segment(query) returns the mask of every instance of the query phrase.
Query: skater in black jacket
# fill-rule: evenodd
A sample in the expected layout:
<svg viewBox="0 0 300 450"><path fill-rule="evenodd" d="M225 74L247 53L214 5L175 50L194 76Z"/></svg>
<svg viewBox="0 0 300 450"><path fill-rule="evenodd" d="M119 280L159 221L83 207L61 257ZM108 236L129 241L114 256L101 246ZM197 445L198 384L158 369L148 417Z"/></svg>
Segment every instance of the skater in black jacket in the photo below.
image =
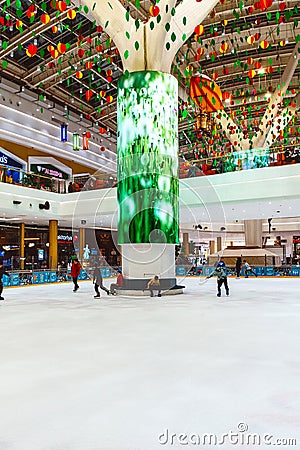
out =
<svg viewBox="0 0 300 450"><path fill-rule="evenodd" d="M5 275L9 277L10 276L8 272L5 271L1 262L0 263L0 300L4 300L4 297L2 297L3 287L2 279L3 275Z"/></svg>
<svg viewBox="0 0 300 450"><path fill-rule="evenodd" d="M236 276L237 280L238 279L240 278L240 274L242 265L242 261L241 257L237 257L235 268Z"/></svg>
<svg viewBox="0 0 300 450"><path fill-rule="evenodd" d="M213 276L217 276L217 296L220 297L221 295L221 286L224 284L226 295L229 296L229 288L227 278L227 274L226 267L222 267L218 266L208 277L205 277L208 279L212 277Z"/></svg>

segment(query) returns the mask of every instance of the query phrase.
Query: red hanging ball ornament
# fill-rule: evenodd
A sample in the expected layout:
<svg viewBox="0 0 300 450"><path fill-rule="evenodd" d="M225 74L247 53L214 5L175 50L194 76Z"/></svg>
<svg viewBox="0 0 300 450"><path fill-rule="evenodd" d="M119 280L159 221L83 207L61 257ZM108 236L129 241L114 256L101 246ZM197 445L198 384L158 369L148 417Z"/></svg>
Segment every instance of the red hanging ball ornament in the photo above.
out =
<svg viewBox="0 0 300 450"><path fill-rule="evenodd" d="M156 5L151 5L149 9L149 12L150 16L155 17L157 17L160 12L160 10L158 6Z"/></svg>

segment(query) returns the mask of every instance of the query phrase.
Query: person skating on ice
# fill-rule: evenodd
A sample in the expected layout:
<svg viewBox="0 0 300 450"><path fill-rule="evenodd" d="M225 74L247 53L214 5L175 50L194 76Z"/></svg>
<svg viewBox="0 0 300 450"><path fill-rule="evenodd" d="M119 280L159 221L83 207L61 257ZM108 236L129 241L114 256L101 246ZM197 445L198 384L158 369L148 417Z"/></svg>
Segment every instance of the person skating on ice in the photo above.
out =
<svg viewBox="0 0 300 450"><path fill-rule="evenodd" d="M248 278L248 274L251 273L257 277L257 274L255 272L246 260L244 259L243 261L244 265L245 277Z"/></svg>
<svg viewBox="0 0 300 450"><path fill-rule="evenodd" d="M208 279L214 276L217 276L217 296L220 297L221 295L221 288L223 284L224 284L226 295L229 296L229 288L228 284L226 267L217 266L215 270L208 276L206 278Z"/></svg>
<svg viewBox="0 0 300 450"><path fill-rule="evenodd" d="M80 264L77 258L75 258L72 263L71 268L71 275L73 280L74 286L73 292L76 292L79 288L78 282L77 282L79 274L80 274L81 268Z"/></svg>
<svg viewBox="0 0 300 450"><path fill-rule="evenodd" d="M4 300L4 297L2 297L3 288L3 284L2 279L3 275L5 275L9 277L10 276L9 273L4 270L2 262L0 262L0 300Z"/></svg>
<svg viewBox="0 0 300 450"><path fill-rule="evenodd" d="M235 266L236 278L238 279L240 278L240 274L242 265L242 261L241 257L237 257L236 263Z"/></svg>
<svg viewBox="0 0 300 450"><path fill-rule="evenodd" d="M95 294L94 298L100 298L99 286L102 290L104 290L109 296L110 292L109 289L106 288L103 284L103 279L100 267L99 268L99 264L96 264L93 275L93 279L94 287L96 295Z"/></svg>

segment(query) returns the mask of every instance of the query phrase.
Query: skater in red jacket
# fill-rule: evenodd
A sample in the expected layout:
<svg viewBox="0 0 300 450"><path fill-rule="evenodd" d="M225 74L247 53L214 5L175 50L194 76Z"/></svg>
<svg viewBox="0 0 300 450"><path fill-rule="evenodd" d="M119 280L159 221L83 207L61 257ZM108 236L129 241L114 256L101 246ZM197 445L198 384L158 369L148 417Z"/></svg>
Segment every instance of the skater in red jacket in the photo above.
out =
<svg viewBox="0 0 300 450"><path fill-rule="evenodd" d="M74 286L73 292L76 292L79 288L79 284L78 286L77 280L81 270L81 267L79 262L77 258L73 260L71 268L71 275L73 280Z"/></svg>

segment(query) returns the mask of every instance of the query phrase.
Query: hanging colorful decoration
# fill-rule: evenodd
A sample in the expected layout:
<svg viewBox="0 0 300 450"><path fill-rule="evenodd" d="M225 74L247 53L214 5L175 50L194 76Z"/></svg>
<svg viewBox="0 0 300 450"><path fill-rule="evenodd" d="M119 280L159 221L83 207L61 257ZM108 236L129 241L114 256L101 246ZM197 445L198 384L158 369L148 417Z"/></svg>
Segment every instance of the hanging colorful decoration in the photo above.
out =
<svg viewBox="0 0 300 450"><path fill-rule="evenodd" d="M73 136L73 150L75 151L79 151L80 142L79 135L78 133L74 133Z"/></svg>
<svg viewBox="0 0 300 450"><path fill-rule="evenodd" d="M82 138L83 151L84 150L88 150L89 148L89 139L87 135L87 133L83 133Z"/></svg>
<svg viewBox="0 0 300 450"><path fill-rule="evenodd" d="M46 14L42 14L41 17L41 22L44 24L48 24L50 21L50 17L49 15L45 13Z"/></svg>
<svg viewBox="0 0 300 450"><path fill-rule="evenodd" d="M36 55L38 50L38 47L34 44L29 44L26 51L27 56L32 57Z"/></svg>
<svg viewBox="0 0 300 450"><path fill-rule="evenodd" d="M205 30L203 25L201 24L199 25L197 25L194 30L194 33L199 36L203 35Z"/></svg>
<svg viewBox="0 0 300 450"><path fill-rule="evenodd" d="M62 125L61 123L61 142L66 142L68 140L67 133L67 124L63 123Z"/></svg>
<svg viewBox="0 0 300 450"><path fill-rule="evenodd" d="M68 19L73 20L76 18L76 13L77 15L76 11L71 9L72 10L68 10L67 15Z"/></svg>
<svg viewBox="0 0 300 450"><path fill-rule="evenodd" d="M254 6L255 7L257 8L256 9L262 9L260 10L264 11L268 8L272 6L273 2L273 0L260 0L260 1L255 3ZM257 7L255 6L257 5Z"/></svg>
<svg viewBox="0 0 300 450"><path fill-rule="evenodd" d="M209 112L214 112L223 109L222 98L222 94L221 90L217 84L211 79L205 75L191 77L190 82L190 95L191 99L195 102L202 111Z"/></svg>
<svg viewBox="0 0 300 450"><path fill-rule="evenodd" d="M93 91L89 89L89 90L86 91L85 96L87 101L90 101L93 95Z"/></svg>
<svg viewBox="0 0 300 450"><path fill-rule="evenodd" d="M151 17L156 17L158 16L160 12L160 8L156 5L151 5L149 9L149 13Z"/></svg>
<svg viewBox="0 0 300 450"><path fill-rule="evenodd" d="M268 41L267 40L263 40L260 44L260 47L263 49L267 49L269 46L270 45Z"/></svg>
<svg viewBox="0 0 300 450"><path fill-rule="evenodd" d="M67 48L66 44L60 42L60 43L57 44L57 49L60 54L64 54L66 52Z"/></svg>
<svg viewBox="0 0 300 450"><path fill-rule="evenodd" d="M223 54L227 52L229 48L229 44L225 42L223 42L220 47L220 50L219 50L221 54Z"/></svg>

